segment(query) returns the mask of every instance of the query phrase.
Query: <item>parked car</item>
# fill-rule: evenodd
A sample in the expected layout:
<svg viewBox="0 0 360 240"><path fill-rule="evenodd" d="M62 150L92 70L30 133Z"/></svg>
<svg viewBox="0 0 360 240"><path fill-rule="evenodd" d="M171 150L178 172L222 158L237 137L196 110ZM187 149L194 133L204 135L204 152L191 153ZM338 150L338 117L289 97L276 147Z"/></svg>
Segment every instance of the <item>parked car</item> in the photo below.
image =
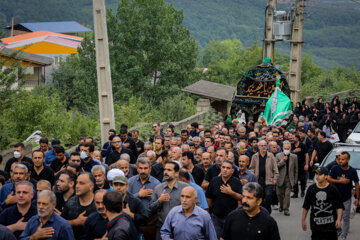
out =
<svg viewBox="0 0 360 240"><path fill-rule="evenodd" d="M346 143L353 144L360 144L360 121L351 132L351 133L346 140Z"/></svg>
<svg viewBox="0 0 360 240"><path fill-rule="evenodd" d="M336 153L339 149L341 151L345 151L349 152L350 156L350 160L349 165L354 168L355 168L357 172L359 177L360 177L360 145L341 143L336 143L335 146L328 154L324 159L320 165L329 168L331 164L335 161L336 155Z"/></svg>

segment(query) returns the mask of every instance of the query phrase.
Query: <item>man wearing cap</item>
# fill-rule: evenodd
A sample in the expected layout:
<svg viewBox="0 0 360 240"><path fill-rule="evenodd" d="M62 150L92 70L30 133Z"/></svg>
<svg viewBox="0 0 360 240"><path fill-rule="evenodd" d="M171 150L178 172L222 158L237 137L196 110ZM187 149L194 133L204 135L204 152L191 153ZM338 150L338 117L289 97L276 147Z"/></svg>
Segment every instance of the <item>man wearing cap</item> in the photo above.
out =
<svg viewBox="0 0 360 240"><path fill-rule="evenodd" d="M340 154L339 159L339 165L333 166L331 170L328 178L328 182L334 184L340 193L342 201L344 206L343 219L342 231L340 236L341 238L346 240L350 225L350 218L351 200L353 185L352 183L354 182L356 193L354 204L356 208L358 204L360 196L359 179L356 170L349 165L350 158L350 154L345 151Z"/></svg>
<svg viewBox="0 0 360 240"><path fill-rule="evenodd" d="M129 192L128 191L129 186L127 177L123 176L117 176L113 179L112 184L112 186L114 190L115 191L121 193L121 194L123 198L123 212L129 215L137 228L138 230L140 225L140 224L144 224L147 222L149 214L142 201Z"/></svg>
<svg viewBox="0 0 360 240"><path fill-rule="evenodd" d="M307 190L304 201L303 205L302 222L302 228L305 232L307 229L306 218L309 210L311 207L310 220L310 224L312 232L311 240L326 239L330 240L332 239L337 240L337 231L341 226L341 221L343 209L344 208L339 191L333 185L329 184L328 179L328 172L327 168L323 167L319 167L314 170L316 179L316 183L312 184Z"/></svg>

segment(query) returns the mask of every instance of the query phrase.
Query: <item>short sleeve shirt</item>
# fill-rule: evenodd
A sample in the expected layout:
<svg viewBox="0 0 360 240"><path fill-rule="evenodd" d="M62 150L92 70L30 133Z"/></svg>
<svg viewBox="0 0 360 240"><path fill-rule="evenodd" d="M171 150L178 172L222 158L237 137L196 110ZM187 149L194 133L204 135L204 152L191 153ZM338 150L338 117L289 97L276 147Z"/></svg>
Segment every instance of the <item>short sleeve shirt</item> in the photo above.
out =
<svg viewBox="0 0 360 240"><path fill-rule="evenodd" d="M342 201L345 201L351 198L352 184L352 182L359 182L359 179L356 170L350 166L348 170L343 170L340 165L334 165L331 170L330 172L330 176L334 179L350 179L350 181L348 184L344 184L336 183L335 185L340 193L341 197L342 197Z"/></svg>
<svg viewBox="0 0 360 240"><path fill-rule="evenodd" d="M324 188L318 188L316 184L312 184L308 189L304 201L303 208L307 210L311 208L310 221L311 229L316 231L331 232L336 230L335 224L337 217L337 209L344 208L342 203L340 194L336 188L336 187L330 184Z"/></svg>
<svg viewBox="0 0 360 240"><path fill-rule="evenodd" d="M238 207L238 201L229 195L221 192L220 188L223 184L227 184L230 185L230 186L233 191L241 194L242 192L242 185L239 179L236 178L232 176L226 183L223 182L222 177L218 176L212 179L206 191L206 198L208 198L212 200L212 205L210 209L213 214L220 218L224 218L232 211Z"/></svg>

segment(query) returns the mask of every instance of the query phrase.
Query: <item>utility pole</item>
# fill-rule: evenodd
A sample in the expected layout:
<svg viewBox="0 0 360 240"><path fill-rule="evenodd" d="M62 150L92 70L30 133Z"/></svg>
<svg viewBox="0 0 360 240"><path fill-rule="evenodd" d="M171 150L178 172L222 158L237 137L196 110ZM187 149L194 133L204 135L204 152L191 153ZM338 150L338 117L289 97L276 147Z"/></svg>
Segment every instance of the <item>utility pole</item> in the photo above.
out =
<svg viewBox="0 0 360 240"><path fill-rule="evenodd" d="M111 128L115 129L114 113L112 87L111 74L109 54L108 39L107 31L106 14L105 0L93 0L93 14L94 22L95 38L96 58L97 74L98 86L99 108L100 115L101 135L101 143L104 144L108 139L108 132Z"/></svg>
<svg viewBox="0 0 360 240"><path fill-rule="evenodd" d="M275 9L276 11L277 0L267 0L266 14L265 25L265 34L263 42L264 42L263 47L263 59L267 58L271 58L272 62L274 62L274 55L275 41L273 32L274 14Z"/></svg>
<svg viewBox="0 0 360 240"><path fill-rule="evenodd" d="M290 42L291 46L290 60L289 79L289 86L291 90L291 99L294 104L300 101L301 74L302 60L302 55L303 33L303 26L304 16L305 0L296 0L295 5L294 17L292 31L292 37Z"/></svg>

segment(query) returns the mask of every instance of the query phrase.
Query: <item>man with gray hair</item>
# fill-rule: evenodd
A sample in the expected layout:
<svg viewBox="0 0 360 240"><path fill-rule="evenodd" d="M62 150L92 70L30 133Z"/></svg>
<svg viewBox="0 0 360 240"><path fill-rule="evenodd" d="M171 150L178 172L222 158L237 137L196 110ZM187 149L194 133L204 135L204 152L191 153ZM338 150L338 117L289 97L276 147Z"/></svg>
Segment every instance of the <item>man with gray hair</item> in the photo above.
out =
<svg viewBox="0 0 360 240"><path fill-rule="evenodd" d="M33 184L27 181L22 181L17 183L16 184L16 194L15 196L17 201L16 205L7 208L1 212L0 217L0 224L5 226L14 233L14 235L18 238L22 232L25 228L27 223L31 217L37 214L36 206L32 205L32 199L34 195Z"/></svg>
<svg viewBox="0 0 360 240"><path fill-rule="evenodd" d="M233 211L229 213L225 221L224 228L222 235L220 239L223 240L235 240L239 239L239 236L244 236L244 233L246 233L246 239L261 239L280 240L280 236L277 224L275 220L268 214L260 209L261 204L263 199L263 193L261 185L253 182L249 182L243 186L242 208L238 208Z"/></svg>
<svg viewBox="0 0 360 240"><path fill-rule="evenodd" d="M12 168L11 173L11 182L8 183L3 186L0 191L0 206L3 210L4 209L17 203L17 199L15 195L16 191L15 192L15 187L16 183L26 180L26 177L28 173L28 167L25 165L21 163L16 163L18 164L13 163L16 165ZM36 196L36 192L34 189L34 196Z"/></svg>
<svg viewBox="0 0 360 240"><path fill-rule="evenodd" d="M149 159L144 157L140 158L138 158L137 163L136 163L138 175L129 178L128 183L129 187L128 191L141 200L148 211L149 211L149 206L151 199L151 198L154 188L161 182L151 175L150 177L150 174L152 167Z"/></svg>
<svg viewBox="0 0 360 240"><path fill-rule="evenodd" d="M153 165L156 163L156 153L153 151L151 150L146 153L146 157L150 160L152 166Z"/></svg>
<svg viewBox="0 0 360 240"><path fill-rule="evenodd" d="M94 192L95 192L100 189L108 189L111 187L106 179L106 170L104 166L100 165L96 165L92 167L91 172L91 173L95 180Z"/></svg>
<svg viewBox="0 0 360 240"><path fill-rule="evenodd" d="M297 155L291 153L291 143L287 140L283 142L283 152L277 154L276 159L279 172L279 176L277 180L277 185L276 190L278 199L280 204L279 211L280 212L284 211L284 216L290 216L289 210L290 202L290 196L292 187L297 183L298 173L298 162Z"/></svg>
<svg viewBox="0 0 360 240"><path fill-rule="evenodd" d="M55 207L56 203L56 198L55 194L51 191L47 190L43 190L38 196L37 203L38 214L32 217L29 221L24 231L20 236L20 239L24 240L27 239L43 239L47 238L63 240L62 239L72 240L75 239L72 229L69 223L64 219L55 213L54 212Z"/></svg>
<svg viewBox="0 0 360 240"><path fill-rule="evenodd" d="M197 192L193 187L187 186L182 189L181 194L180 201L181 199L181 205L173 207L170 212L169 212L161 229L161 236L163 240L174 239L202 239L217 240L215 229L210 216L207 212L200 207L196 206L196 203L198 199Z"/></svg>
<svg viewBox="0 0 360 240"><path fill-rule="evenodd" d="M267 144L265 140L261 140L258 144L259 151L252 156L252 160L250 164L249 170L254 172L257 178L259 183L265 191L264 198L264 206L271 214L271 201L272 197L273 189L276 185L276 182L279 174L277 165L275 157L272 153L267 151Z"/></svg>

